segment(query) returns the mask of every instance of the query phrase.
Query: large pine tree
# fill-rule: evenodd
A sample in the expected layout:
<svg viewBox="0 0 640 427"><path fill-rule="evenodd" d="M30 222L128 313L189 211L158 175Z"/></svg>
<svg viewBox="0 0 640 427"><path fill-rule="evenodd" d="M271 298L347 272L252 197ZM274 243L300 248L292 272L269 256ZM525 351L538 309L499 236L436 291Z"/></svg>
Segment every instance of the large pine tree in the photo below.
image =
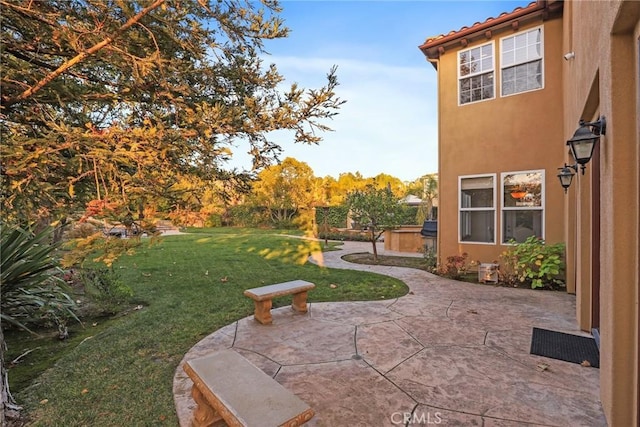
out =
<svg viewBox="0 0 640 427"><path fill-rule="evenodd" d="M252 174L224 169L236 145L253 155L255 171L275 161L282 148L268 139L270 130L291 129L299 143L318 143L317 130L328 130L323 120L334 116L343 102L337 98L335 69L329 70L327 85L316 90L305 90L294 85L286 92L279 89L284 79L273 64L266 66L263 40L286 37L288 33L277 13L281 10L276 1L206 0L93 0L37 1L1 0L2 74L1 84L2 180L1 206L6 220L56 219L83 209L89 200L100 200L124 213L151 199L171 199L176 182L195 175L200 179L245 182Z"/></svg>
<svg viewBox="0 0 640 427"><path fill-rule="evenodd" d="M307 91L294 85L286 92L279 89L284 79L273 65L265 66L263 40L286 37L288 32L278 14L280 8L276 1L208 0L0 0L1 47L0 170L0 207L4 223L49 222L84 211L89 201L93 207L108 207L116 215L123 216L150 201L170 206L177 193L185 190L176 184L186 181L208 182L225 181L216 188L245 187L253 173L276 160L282 149L268 138L270 130L291 129L298 143L316 143L320 140L315 131L328 129L322 121L336 114L342 102L334 93L337 83L334 69L330 70L325 87ZM249 173L224 168L236 143L252 154L254 170ZM8 397L0 347L2 426ZM0 346L5 345L0 329Z"/></svg>

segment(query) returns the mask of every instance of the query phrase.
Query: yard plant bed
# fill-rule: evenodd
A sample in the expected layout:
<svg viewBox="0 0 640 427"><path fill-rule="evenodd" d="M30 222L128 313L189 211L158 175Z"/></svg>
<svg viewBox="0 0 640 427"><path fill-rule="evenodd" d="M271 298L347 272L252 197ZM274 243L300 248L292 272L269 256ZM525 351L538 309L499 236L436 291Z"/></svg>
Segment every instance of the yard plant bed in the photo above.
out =
<svg viewBox="0 0 640 427"><path fill-rule="evenodd" d="M346 255L342 257L345 261L361 264L414 268L436 274L433 269L428 266L426 260L421 257L412 257L394 256L378 255L377 260L374 260L373 254L368 252L364 253L354 253ZM484 283L478 281L478 275L477 271L469 270L453 280L489 286L496 286L518 288L527 289L531 289L529 283L517 282L508 283L504 282L490 283L491 282ZM550 285L540 289L558 291L566 291L565 287L557 285L551 286Z"/></svg>

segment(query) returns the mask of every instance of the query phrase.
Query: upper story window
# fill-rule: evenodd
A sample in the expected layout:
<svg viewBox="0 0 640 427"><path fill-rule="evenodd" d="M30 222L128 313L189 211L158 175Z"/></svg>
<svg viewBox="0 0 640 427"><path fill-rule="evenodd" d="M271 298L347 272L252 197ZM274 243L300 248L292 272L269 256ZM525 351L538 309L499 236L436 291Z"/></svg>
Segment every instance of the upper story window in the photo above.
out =
<svg viewBox="0 0 640 427"><path fill-rule="evenodd" d="M459 105L494 98L495 94L494 85L494 46L492 42L487 44L458 52Z"/></svg>
<svg viewBox="0 0 640 427"><path fill-rule="evenodd" d="M528 31L519 33L513 36L507 37L501 39L501 90L502 96L505 96L543 88L543 35L542 28L540 27Z"/></svg>

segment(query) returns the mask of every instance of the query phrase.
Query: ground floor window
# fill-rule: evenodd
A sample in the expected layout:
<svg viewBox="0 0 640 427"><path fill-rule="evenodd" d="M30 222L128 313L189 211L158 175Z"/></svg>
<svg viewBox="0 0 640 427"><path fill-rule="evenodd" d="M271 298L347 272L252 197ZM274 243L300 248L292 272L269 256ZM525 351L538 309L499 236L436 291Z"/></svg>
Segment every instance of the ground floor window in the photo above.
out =
<svg viewBox="0 0 640 427"><path fill-rule="evenodd" d="M500 243L507 244L514 242L521 243L531 236L544 239L544 170L501 172L498 186L497 174L459 176L459 243L495 244L497 240L496 229L500 230ZM500 204L496 203L497 189L499 186L501 195ZM500 227L496 227L496 221L500 219Z"/></svg>
<svg viewBox="0 0 640 427"><path fill-rule="evenodd" d="M482 176L463 176L459 178L459 242L491 243L495 243L495 224L496 220L495 201L495 175L486 175Z"/></svg>
<svg viewBox="0 0 640 427"><path fill-rule="evenodd" d="M502 196L502 243L509 243L513 241L521 243L531 236L535 236L539 238L544 238L544 170L509 172L501 174Z"/></svg>

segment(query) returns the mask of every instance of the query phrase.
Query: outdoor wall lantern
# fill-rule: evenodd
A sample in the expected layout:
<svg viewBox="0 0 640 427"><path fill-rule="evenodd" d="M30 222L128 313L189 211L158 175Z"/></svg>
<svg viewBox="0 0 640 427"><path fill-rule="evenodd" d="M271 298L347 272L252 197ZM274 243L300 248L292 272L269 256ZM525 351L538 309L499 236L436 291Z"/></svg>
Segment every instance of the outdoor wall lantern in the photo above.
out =
<svg viewBox="0 0 640 427"><path fill-rule="evenodd" d="M606 131L606 121L604 116L600 116L598 120L593 122L586 122L583 120L579 120L579 127L575 132L572 138L567 141L567 145L569 145L573 156L577 163L580 164L583 176L585 172L585 165L591 160L595 146L600 138L600 135L605 135Z"/></svg>
<svg viewBox="0 0 640 427"><path fill-rule="evenodd" d="M558 168L560 172L557 175L566 195L568 189L571 185L574 174L571 169L573 169L577 174L578 167L577 163L573 165L568 165L565 163L564 167Z"/></svg>

